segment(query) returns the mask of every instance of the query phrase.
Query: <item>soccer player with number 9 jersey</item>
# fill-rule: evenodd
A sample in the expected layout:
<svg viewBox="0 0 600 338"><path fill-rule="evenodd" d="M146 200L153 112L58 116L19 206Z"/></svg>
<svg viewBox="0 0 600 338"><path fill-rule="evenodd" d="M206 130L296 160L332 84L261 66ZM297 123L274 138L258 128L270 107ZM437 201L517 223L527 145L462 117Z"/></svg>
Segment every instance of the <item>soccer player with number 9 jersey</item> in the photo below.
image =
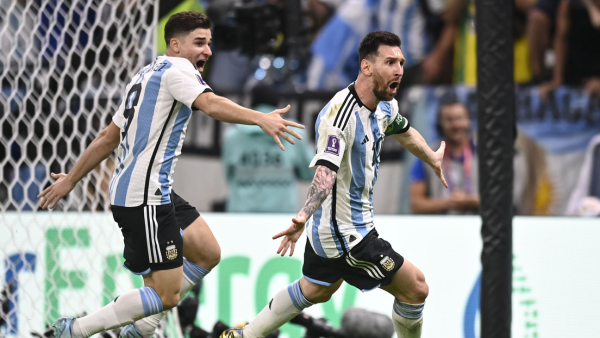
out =
<svg viewBox="0 0 600 338"><path fill-rule="evenodd" d="M282 119L281 115L289 110L289 106L266 114L242 107L225 98L215 95L200 75L211 53L211 21L205 14L191 12L183 12L171 16L165 27L166 55L160 56L137 73L126 87L124 98L110 125L101 132L82 155L69 174L51 174L56 181L37 197L43 197L41 208L54 208L60 199L69 193L78 181L117 149L117 164L110 186L111 209L124 237L124 266L135 274L143 276L145 287L125 292L102 309L80 318L61 318L54 325L55 337L72 338L88 337L99 332L127 325L120 333L121 337L154 337L156 328L166 311L177 305L180 299L220 261L220 248L208 226L196 209L172 190L173 175L177 159L180 154L188 122L194 108L200 109L208 115L223 122L258 125L283 149L279 136L294 145L288 134L301 139L290 127L304 128L302 125Z"/></svg>

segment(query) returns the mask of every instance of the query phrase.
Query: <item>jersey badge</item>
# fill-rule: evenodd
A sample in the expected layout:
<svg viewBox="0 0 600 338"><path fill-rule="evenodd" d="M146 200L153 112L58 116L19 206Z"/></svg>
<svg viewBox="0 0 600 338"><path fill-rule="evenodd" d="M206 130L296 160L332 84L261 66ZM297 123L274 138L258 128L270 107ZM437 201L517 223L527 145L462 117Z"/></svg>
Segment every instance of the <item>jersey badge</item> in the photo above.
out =
<svg viewBox="0 0 600 338"><path fill-rule="evenodd" d="M174 260L177 256L177 249L175 245L170 245L166 247L166 255L167 259L172 260ZM172 241L171 242L172 244Z"/></svg>
<svg viewBox="0 0 600 338"><path fill-rule="evenodd" d="M386 271L391 271L393 270L395 266L395 261L394 263L393 259L388 256L386 256L379 262Z"/></svg>
<svg viewBox="0 0 600 338"><path fill-rule="evenodd" d="M339 138L333 135L329 135L327 145L325 151L325 152L339 156Z"/></svg>

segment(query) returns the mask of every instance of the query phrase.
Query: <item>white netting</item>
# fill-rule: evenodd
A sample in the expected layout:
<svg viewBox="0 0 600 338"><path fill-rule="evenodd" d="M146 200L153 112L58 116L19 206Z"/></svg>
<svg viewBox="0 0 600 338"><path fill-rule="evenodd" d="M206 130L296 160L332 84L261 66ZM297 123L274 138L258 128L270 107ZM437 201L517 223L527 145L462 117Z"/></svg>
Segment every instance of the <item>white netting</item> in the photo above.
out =
<svg viewBox="0 0 600 338"><path fill-rule="evenodd" d="M122 238L109 213L90 213L86 211L108 211L108 187L114 164L111 160L106 161L83 179L72 193L52 212L38 210L37 194L52 182L50 172L68 172L99 131L109 123L121 100L126 84L135 73L154 58L158 7L158 0L145 1L125 0L0 0L0 212L0 279L1 287L0 336L31 337L30 331L42 332L56 315L72 315L97 308L120 291L140 282L121 272Z"/></svg>

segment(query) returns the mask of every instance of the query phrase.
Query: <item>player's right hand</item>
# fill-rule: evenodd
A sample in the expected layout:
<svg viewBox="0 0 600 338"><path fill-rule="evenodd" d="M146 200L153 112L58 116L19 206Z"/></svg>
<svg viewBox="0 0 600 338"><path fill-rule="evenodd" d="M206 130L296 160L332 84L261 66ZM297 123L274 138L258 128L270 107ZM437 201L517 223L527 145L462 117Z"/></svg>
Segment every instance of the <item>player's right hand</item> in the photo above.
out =
<svg viewBox="0 0 600 338"><path fill-rule="evenodd" d="M51 185L43 191L36 197L43 198L40 208L44 209L48 208L53 209L59 201L59 200L65 196L73 189L75 185L68 179L66 174L62 173L56 174L51 172L51 176L57 180Z"/></svg>
<svg viewBox="0 0 600 338"><path fill-rule="evenodd" d="M258 124L266 134L270 135L276 142L283 151L285 148L278 137L280 136L292 145L296 142L286 134L289 134L300 140L303 138L300 135L288 127L292 127L304 129L304 125L286 120L280 116L290 110L289 104L286 108L274 110L272 113L264 114L262 120Z"/></svg>
<svg viewBox="0 0 600 338"><path fill-rule="evenodd" d="M296 242L300 237L304 230L306 221L307 221L307 216L301 211L296 217L292 219L292 224L285 230L272 237L275 239L285 236L283 239L277 252L277 254L281 254L282 258L286 253L289 247L290 248L290 252L289 256L292 256L294 252Z"/></svg>

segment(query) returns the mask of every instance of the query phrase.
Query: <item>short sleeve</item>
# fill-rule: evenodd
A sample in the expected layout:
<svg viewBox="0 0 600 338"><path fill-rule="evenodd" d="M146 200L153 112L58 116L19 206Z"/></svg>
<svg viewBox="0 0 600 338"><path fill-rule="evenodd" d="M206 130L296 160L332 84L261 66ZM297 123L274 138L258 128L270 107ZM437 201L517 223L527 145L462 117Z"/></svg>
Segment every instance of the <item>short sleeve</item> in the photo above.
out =
<svg viewBox="0 0 600 338"><path fill-rule="evenodd" d="M120 128L120 129L124 129L125 125L125 124L127 120L124 115L125 106L125 102L127 98L124 97L121 102L121 103L118 108L112 119L116 126Z"/></svg>
<svg viewBox="0 0 600 338"><path fill-rule="evenodd" d="M417 159L412 168L411 173L411 182L416 182L425 181L426 177L426 174L423 161L419 159Z"/></svg>
<svg viewBox="0 0 600 338"><path fill-rule="evenodd" d="M388 136L396 134L400 134L406 132L410 127L408 120L400 114L397 101L393 100L391 103L391 113L390 122L387 127L385 131L385 135Z"/></svg>
<svg viewBox="0 0 600 338"><path fill-rule="evenodd" d="M319 165L325 166L337 172L341 163L346 147L346 140L343 131L337 127L329 126L320 130L317 140L317 152L310 164L310 169L315 169Z"/></svg>
<svg viewBox="0 0 600 338"><path fill-rule="evenodd" d="M202 78L198 71L190 67L190 69L183 69L180 67L174 67L169 71L168 80L169 91L173 98L192 109L193 103L199 95L205 92L212 92L212 90Z"/></svg>

